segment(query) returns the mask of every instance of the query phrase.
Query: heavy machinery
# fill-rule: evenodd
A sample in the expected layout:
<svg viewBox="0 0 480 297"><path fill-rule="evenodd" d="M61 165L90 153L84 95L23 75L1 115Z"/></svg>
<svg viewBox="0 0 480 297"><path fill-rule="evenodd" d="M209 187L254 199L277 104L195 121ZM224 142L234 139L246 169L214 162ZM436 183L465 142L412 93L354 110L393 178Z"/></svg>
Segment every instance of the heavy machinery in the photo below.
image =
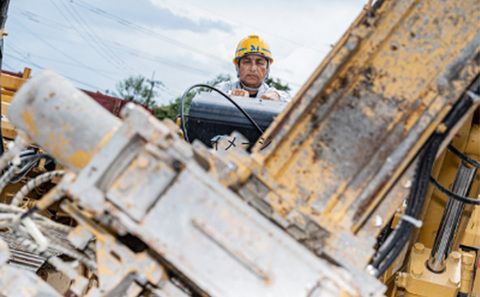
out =
<svg viewBox="0 0 480 297"><path fill-rule="evenodd" d="M0 242L0 296L224 296L480 296L480 223L479 194L480 124L478 107L480 103L480 4L477 0L453 1L384 1L368 4L297 95L262 136L270 145L254 145L251 154L237 146L227 150L211 150L198 141L191 145L177 136L178 127L170 121L158 121L139 106L126 105L119 119L97 105L56 73L46 70L27 80L15 95L8 109L8 119L15 127L18 134L0 160L0 167L5 169L0 181L2 187L30 162L51 158L63 169L21 179L22 189L4 189L0 220L5 240ZM11 263L20 255L40 262L42 275L21 271ZM46 193L22 202L40 183L50 181Z"/></svg>

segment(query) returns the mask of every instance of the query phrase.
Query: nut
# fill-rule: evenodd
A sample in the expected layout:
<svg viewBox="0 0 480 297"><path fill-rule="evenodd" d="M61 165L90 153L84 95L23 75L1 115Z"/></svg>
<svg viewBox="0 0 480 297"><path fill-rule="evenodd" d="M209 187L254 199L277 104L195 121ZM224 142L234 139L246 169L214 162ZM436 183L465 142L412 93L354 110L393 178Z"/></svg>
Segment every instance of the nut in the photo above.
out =
<svg viewBox="0 0 480 297"><path fill-rule="evenodd" d="M461 258L461 254L459 252L453 251L455 252L451 252L450 256L448 257L451 258L453 262L457 263L459 262Z"/></svg>
<svg viewBox="0 0 480 297"><path fill-rule="evenodd" d="M421 276L423 274L423 270L421 266L417 265L412 265L411 269L410 270L411 274L413 277L417 277L417 278Z"/></svg>
<svg viewBox="0 0 480 297"><path fill-rule="evenodd" d="M464 265L471 266L474 262L474 258L471 254L467 253L463 253L462 256L462 264Z"/></svg>
<svg viewBox="0 0 480 297"><path fill-rule="evenodd" d="M425 248L424 244L423 244L419 242L418 242L416 243L415 243L414 247L414 251L417 253L422 254L425 249Z"/></svg>

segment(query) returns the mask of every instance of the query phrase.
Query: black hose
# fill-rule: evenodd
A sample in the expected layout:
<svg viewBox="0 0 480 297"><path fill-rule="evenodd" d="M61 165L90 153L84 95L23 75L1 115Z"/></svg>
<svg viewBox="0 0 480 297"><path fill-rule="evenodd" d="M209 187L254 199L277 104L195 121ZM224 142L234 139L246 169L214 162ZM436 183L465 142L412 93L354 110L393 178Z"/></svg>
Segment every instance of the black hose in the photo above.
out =
<svg viewBox="0 0 480 297"><path fill-rule="evenodd" d="M260 134L261 136L264 132L263 131L258 125L244 109L242 108L233 100L227 95L214 87L210 86L206 84L196 84L187 89L184 93L181 100L180 112L181 128L184 135L186 142L190 142L188 138L187 132L185 127L184 112L184 102L187 95L192 89L199 87L205 87L217 92L233 104L236 108L240 110L244 116L248 119Z"/></svg>
<svg viewBox="0 0 480 297"><path fill-rule="evenodd" d="M21 153L20 154L20 159L21 163L23 166L9 182L10 184L14 184L17 183L23 179L33 167L37 164L39 160L44 158L51 161L54 160L47 154L31 154L31 150L26 150Z"/></svg>
<svg viewBox="0 0 480 297"><path fill-rule="evenodd" d="M414 219L418 219L424 203L429 183L430 174L434 164L437 151L450 130L470 108L473 104L472 98L464 95L454 106L442 123L448 128L443 132L435 132L429 139L422 149L419 156L419 160L409 197L405 214ZM405 220L401 220L398 225L395 231L391 234L392 238L387 239L388 245L380 247L371 265L375 270L376 277L381 276L392 264L401 252L409 239L414 227L413 223Z"/></svg>
<svg viewBox="0 0 480 297"><path fill-rule="evenodd" d="M33 161L37 161L43 158L53 160L51 156L47 154L43 153L40 154L30 155L22 157L20 159L22 163L28 163Z"/></svg>
<svg viewBox="0 0 480 297"><path fill-rule="evenodd" d="M417 168L416 174L408 200L407 207L404 214L415 219L418 219L425 200L426 193L428 188L428 179L441 141L437 144L438 141L431 141L423 148L420 157L420 161ZM413 222L402 220L399 223L397 232L395 232L394 237L389 241L390 245L382 249L382 254L376 257L372 265L373 267L377 269L376 276L379 277L390 267L401 252L408 240L414 228ZM434 147L435 143L437 147Z"/></svg>
<svg viewBox="0 0 480 297"><path fill-rule="evenodd" d="M467 204L480 205L480 199L474 199L460 195L457 194L449 190L442 185L435 179L432 177L430 177L430 180L435 187L444 194L445 194L450 197L459 201Z"/></svg>
<svg viewBox="0 0 480 297"><path fill-rule="evenodd" d="M458 157L464 161L468 163L477 168L480 168L480 162L474 159L463 153L454 146L451 144L449 144L448 147L449 150Z"/></svg>

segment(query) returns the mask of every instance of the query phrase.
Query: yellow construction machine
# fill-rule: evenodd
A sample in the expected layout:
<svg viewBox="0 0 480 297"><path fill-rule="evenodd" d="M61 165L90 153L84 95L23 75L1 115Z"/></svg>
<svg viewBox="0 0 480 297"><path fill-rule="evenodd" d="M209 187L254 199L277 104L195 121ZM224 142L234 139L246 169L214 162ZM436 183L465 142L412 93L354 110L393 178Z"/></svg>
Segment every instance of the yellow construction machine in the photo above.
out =
<svg viewBox="0 0 480 297"><path fill-rule="evenodd" d="M8 147L0 158L2 192L0 210L0 296L205 296L372 297L376 296L433 297L480 296L480 176L477 172L480 165L480 2L476 0L380 0L366 7L293 99L262 136L268 145L256 144L250 153L237 146L226 150L214 150L195 140L192 145L178 136L178 127L169 120L159 121L139 106L127 103L119 117L112 115L59 75L46 69L27 80L11 100L2 128ZM7 119L16 131L14 140L4 130ZM243 137L234 131L231 137ZM26 165L34 168L26 174Z"/></svg>

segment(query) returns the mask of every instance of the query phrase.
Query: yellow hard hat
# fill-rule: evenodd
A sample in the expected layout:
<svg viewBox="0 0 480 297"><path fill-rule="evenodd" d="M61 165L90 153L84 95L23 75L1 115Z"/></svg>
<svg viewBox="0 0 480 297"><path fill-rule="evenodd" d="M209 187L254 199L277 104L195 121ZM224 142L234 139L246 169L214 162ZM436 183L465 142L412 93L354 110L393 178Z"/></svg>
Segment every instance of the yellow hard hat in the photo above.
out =
<svg viewBox="0 0 480 297"><path fill-rule="evenodd" d="M255 35L251 35L241 40L237 47L233 61L234 64L237 65L237 61L244 56L250 54L258 54L264 56L272 65L273 61L270 48L266 41Z"/></svg>

